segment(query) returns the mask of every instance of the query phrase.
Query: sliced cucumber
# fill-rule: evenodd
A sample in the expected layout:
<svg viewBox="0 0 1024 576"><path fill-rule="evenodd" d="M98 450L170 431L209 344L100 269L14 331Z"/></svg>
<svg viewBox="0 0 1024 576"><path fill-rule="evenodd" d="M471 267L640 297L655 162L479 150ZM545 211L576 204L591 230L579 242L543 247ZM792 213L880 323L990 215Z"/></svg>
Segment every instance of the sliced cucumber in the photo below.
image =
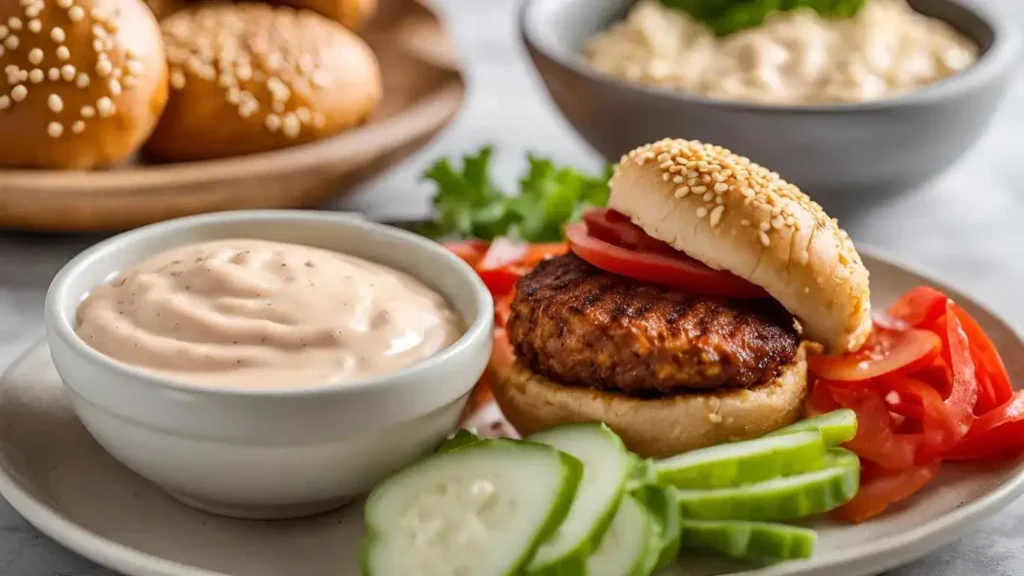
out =
<svg viewBox="0 0 1024 576"><path fill-rule="evenodd" d="M678 495L677 489L671 486L645 485L633 491L631 495L643 504L658 522L659 528L659 557L655 569L661 569L672 565L678 558L681 545L681 530Z"/></svg>
<svg viewBox="0 0 1024 576"><path fill-rule="evenodd" d="M835 446L851 440L855 437L858 427L856 413L849 409L839 409L800 421L790 426L781 429L768 436L773 436L815 430L820 432L826 445Z"/></svg>
<svg viewBox="0 0 1024 576"><path fill-rule="evenodd" d="M812 557L814 552L817 536L815 531L805 528L772 523L725 520L701 520L683 519L681 523L683 543L688 548L711 550L736 559L747 560L786 560Z"/></svg>
<svg viewBox="0 0 1024 576"><path fill-rule="evenodd" d="M364 513L368 536L364 545L363 570L367 576L392 576L414 574L425 576L449 576L453 574L470 574L484 576L504 576L517 573L528 561L541 542L552 535L568 514L583 474L582 463L573 457L540 444L503 440L482 440L455 450L433 455L405 469L376 487L367 500Z"/></svg>
<svg viewBox="0 0 1024 576"><path fill-rule="evenodd" d="M621 440L606 425L589 423L560 426L531 436L530 441L546 444L577 458L583 463L583 476L573 504L565 520L548 540L542 544L528 565L527 572L534 573L566 572L572 566L582 567L584 561L597 546L615 514L633 466L634 460Z"/></svg>
<svg viewBox="0 0 1024 576"><path fill-rule="evenodd" d="M445 452L457 449L477 442L482 439L472 432L468 430L460 428L442 444L438 450L440 452Z"/></svg>
<svg viewBox="0 0 1024 576"><path fill-rule="evenodd" d="M659 559L660 550L660 535L657 521L644 505L630 495L624 495L611 523L603 537L599 546L586 561L586 575L591 576L648 576L654 571Z"/></svg>
<svg viewBox="0 0 1024 576"><path fill-rule="evenodd" d="M819 468L827 449L818 431L809 430L801 432L724 444L693 451L658 461L654 464L659 482L672 485L682 489L721 488L759 482Z"/></svg>
<svg viewBox="0 0 1024 576"><path fill-rule="evenodd" d="M631 471L627 483L626 490L631 491L647 485L657 483L657 473L656 473L653 460L641 457L631 453Z"/></svg>
<svg viewBox="0 0 1024 576"><path fill-rule="evenodd" d="M857 492L859 485L860 461L852 462L844 459L841 464L820 470L743 486L708 490L679 490L680 508L683 518L718 520L736 519L770 521L785 520L805 517L826 512L850 500Z"/></svg>

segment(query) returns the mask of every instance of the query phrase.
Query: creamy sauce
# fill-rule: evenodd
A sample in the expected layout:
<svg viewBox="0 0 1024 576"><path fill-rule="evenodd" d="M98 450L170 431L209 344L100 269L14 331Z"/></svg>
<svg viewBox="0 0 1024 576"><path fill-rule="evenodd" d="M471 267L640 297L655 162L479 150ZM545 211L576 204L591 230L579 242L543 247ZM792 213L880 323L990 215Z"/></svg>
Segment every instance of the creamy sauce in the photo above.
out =
<svg viewBox="0 0 1024 576"><path fill-rule="evenodd" d="M89 346L115 359L183 382L241 388L318 386L389 373L414 364L443 350L461 336L465 327L442 297L406 274L355 257L311 247L254 240L225 240L186 246L157 255L93 291L78 308L78 334Z"/></svg>
<svg viewBox="0 0 1024 576"><path fill-rule="evenodd" d="M772 14L761 26L717 38L710 30L681 10L666 7L658 0L640 0L624 21L593 38L586 46L585 57L596 70L634 82L675 89L719 99L782 105L855 103L897 96L943 79L975 63L979 47L946 23L915 12L905 0L869 0L855 17L844 19L825 19L810 7Z"/></svg>

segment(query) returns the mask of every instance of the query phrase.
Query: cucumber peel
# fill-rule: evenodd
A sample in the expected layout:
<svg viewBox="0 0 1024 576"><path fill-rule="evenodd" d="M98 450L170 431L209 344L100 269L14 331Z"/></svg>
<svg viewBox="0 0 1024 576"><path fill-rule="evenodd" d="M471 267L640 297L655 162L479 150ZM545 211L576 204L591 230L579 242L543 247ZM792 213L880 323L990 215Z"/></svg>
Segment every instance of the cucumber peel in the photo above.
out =
<svg viewBox="0 0 1024 576"><path fill-rule="evenodd" d="M368 576L390 576L396 574L419 574L425 576L444 576L456 573L508 576L519 573L543 541L554 534L568 514L583 476L583 463L569 455L537 443L503 440L482 440L455 450L434 454L401 471L375 488L368 497L364 511L367 535L363 545L362 572Z"/></svg>
<svg viewBox="0 0 1024 576"><path fill-rule="evenodd" d="M658 522L645 506L629 494L623 497L613 518L598 547L587 560L585 569L588 576L649 576L654 570L660 558L660 532Z"/></svg>
<svg viewBox="0 0 1024 576"><path fill-rule="evenodd" d="M656 571L665 568L673 564L678 558L681 546L682 531L677 490L670 486L645 485L631 492L631 495L643 504L659 524L659 550Z"/></svg>
<svg viewBox="0 0 1024 576"><path fill-rule="evenodd" d="M782 435L766 437L747 441L723 444L693 451L658 461L654 465L659 482L685 489L723 488L758 482L799 473L818 468L825 455L826 447L819 432L815 430L806 430Z"/></svg>
<svg viewBox="0 0 1024 576"><path fill-rule="evenodd" d="M573 456L583 462L583 475L570 511L555 533L539 547L525 570L529 574L554 574L576 573L583 567L586 559L599 545L620 504L629 477L634 468L634 460L619 437L604 424L589 423L565 425L535 434L527 440L548 445Z"/></svg>
<svg viewBox="0 0 1024 576"><path fill-rule="evenodd" d="M772 433L768 436L776 436L814 430L820 432L825 444L829 446L836 446L851 440L856 436L858 425L856 414L853 410L843 408L802 420Z"/></svg>
<svg viewBox="0 0 1024 576"><path fill-rule="evenodd" d="M728 520L702 520L682 519L681 524L683 540L687 548L711 550L732 558L742 560L788 560L812 557L818 536L814 530L782 524Z"/></svg>
<svg viewBox="0 0 1024 576"><path fill-rule="evenodd" d="M742 519L753 521L776 521L800 518L823 513L842 505L854 497L858 491L860 471L859 461L854 462L844 458L838 465L810 472L742 486L707 490L679 490L680 510L683 518L714 520Z"/></svg>
<svg viewBox="0 0 1024 576"><path fill-rule="evenodd" d="M641 487L657 483L657 474L654 465L654 461L650 459L631 454L632 463L631 469L626 488L627 491L632 491Z"/></svg>
<svg viewBox="0 0 1024 576"><path fill-rule="evenodd" d="M481 441L480 437L468 430L460 428L439 447L438 452L447 452Z"/></svg>

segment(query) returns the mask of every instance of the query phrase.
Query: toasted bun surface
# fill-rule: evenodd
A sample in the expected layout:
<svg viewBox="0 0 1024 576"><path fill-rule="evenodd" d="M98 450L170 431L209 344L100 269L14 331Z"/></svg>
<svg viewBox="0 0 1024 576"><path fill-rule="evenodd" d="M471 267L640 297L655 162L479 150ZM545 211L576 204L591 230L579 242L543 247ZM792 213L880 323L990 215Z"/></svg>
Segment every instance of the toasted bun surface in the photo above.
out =
<svg viewBox="0 0 1024 576"><path fill-rule="evenodd" d="M756 438L796 422L803 416L803 401L807 391L805 351L802 346L792 364L785 366L774 380L750 389L732 389L706 393L691 393L654 399L633 397L622 394L582 387L564 386L532 371L518 361L491 363L488 374L495 399L509 423L524 436L566 423L604 422L619 435L631 450L644 457L660 458L726 442Z"/></svg>
<svg viewBox="0 0 1024 576"><path fill-rule="evenodd" d="M635 149L622 158L610 182L611 192L609 207L624 214L649 234L715 269L726 270L764 288L799 319L807 337L824 345L829 353L841 353L861 347L871 330L868 272L848 235L808 196L772 172L723 148L692 141L667 139Z"/></svg>
<svg viewBox="0 0 1024 576"><path fill-rule="evenodd" d="M266 151L324 138L365 122L382 98L382 80L378 62L370 47L360 38L336 22L309 11L258 4L225 4L206 6L178 12L161 21L170 69L171 94L169 104L145 150L147 156L166 161L202 160Z"/></svg>
<svg viewBox="0 0 1024 576"><path fill-rule="evenodd" d="M340 23L350 29L355 30L359 29L376 14L378 6L377 0L278 0L278 3L296 8L311 10Z"/></svg>
<svg viewBox="0 0 1024 576"><path fill-rule="evenodd" d="M150 135L168 99L167 65L156 19L142 0L38 0L30 2L9 0L0 4L0 166L17 168L88 169L121 163Z"/></svg>

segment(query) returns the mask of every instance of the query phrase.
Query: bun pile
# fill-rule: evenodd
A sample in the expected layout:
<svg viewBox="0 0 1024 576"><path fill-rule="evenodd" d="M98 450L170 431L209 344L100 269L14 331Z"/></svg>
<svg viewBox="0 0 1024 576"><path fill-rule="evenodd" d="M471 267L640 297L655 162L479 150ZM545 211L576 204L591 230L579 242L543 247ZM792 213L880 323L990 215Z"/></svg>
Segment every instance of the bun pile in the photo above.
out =
<svg viewBox="0 0 1024 576"><path fill-rule="evenodd" d="M376 12L376 0L285 0L276 5L231 3L201 4L188 0L9 0L0 4L0 167L35 169L98 169L120 164L139 151L156 161L194 161L261 152L325 138L367 121L382 99L381 69L372 49L351 30L363 24Z"/></svg>

